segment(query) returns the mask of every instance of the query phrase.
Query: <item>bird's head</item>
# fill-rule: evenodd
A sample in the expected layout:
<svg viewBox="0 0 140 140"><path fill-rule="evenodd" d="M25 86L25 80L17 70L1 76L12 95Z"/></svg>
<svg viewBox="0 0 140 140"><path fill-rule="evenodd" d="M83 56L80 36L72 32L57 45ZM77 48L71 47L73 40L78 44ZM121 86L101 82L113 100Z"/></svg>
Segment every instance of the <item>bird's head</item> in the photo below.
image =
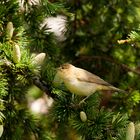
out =
<svg viewBox="0 0 140 140"><path fill-rule="evenodd" d="M68 63L66 63L62 65L57 69L57 72L61 78L67 77L72 71L72 69L74 66Z"/></svg>

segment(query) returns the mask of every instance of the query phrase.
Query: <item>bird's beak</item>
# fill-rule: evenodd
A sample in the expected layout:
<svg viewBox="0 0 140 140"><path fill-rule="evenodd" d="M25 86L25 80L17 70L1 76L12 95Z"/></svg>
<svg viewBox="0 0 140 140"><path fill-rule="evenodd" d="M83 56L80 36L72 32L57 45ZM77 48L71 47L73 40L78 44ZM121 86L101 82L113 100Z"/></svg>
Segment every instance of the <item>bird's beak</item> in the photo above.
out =
<svg viewBox="0 0 140 140"><path fill-rule="evenodd" d="M61 67L59 67L58 66L57 71L60 71L61 69Z"/></svg>

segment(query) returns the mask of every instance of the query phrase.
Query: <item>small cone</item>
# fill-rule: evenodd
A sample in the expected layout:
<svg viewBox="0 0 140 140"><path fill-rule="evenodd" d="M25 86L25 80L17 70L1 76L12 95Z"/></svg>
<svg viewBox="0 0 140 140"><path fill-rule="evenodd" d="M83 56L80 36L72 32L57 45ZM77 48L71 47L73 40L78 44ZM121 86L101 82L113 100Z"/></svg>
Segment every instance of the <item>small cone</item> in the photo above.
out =
<svg viewBox="0 0 140 140"><path fill-rule="evenodd" d="M87 116L85 112L83 111L80 112L80 117L82 122L86 122L87 120Z"/></svg>
<svg viewBox="0 0 140 140"><path fill-rule="evenodd" d="M39 54L35 56L32 63L36 65L42 65L46 56L46 54L44 53L39 53Z"/></svg>
<svg viewBox="0 0 140 140"><path fill-rule="evenodd" d="M126 133L126 140L134 140L135 134L135 127L133 122L130 122L128 125Z"/></svg>
<svg viewBox="0 0 140 140"><path fill-rule="evenodd" d="M21 58L21 54L19 46L16 44L13 46L13 62L15 63L19 63Z"/></svg>
<svg viewBox="0 0 140 140"><path fill-rule="evenodd" d="M14 28L13 27L13 23L12 22L8 22L6 29L7 37L10 41L13 35Z"/></svg>
<svg viewBox="0 0 140 140"><path fill-rule="evenodd" d="M0 125L0 138L2 136L3 132L4 128L3 130L3 125Z"/></svg>

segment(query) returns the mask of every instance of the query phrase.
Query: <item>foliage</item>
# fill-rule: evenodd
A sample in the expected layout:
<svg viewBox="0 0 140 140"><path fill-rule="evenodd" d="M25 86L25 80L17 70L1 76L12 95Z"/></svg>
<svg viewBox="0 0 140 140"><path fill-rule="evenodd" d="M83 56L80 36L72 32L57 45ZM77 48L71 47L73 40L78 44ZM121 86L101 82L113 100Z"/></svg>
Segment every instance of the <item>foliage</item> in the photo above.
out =
<svg viewBox="0 0 140 140"><path fill-rule="evenodd" d="M135 126L135 139L139 140L139 118L140 90L139 77L140 73L139 68L140 60L139 53L140 29L139 25L140 21L139 8L140 0L112 0L108 1L102 0L75 0L68 1L60 0L11 0L1 0L0 3L0 123L4 128L1 139L4 140L59 140L83 140L122 140L126 139L126 132L130 121L134 122ZM108 92L95 93L88 98L83 104L78 104L83 98L70 93L63 84L59 87L54 87L53 82L57 67L64 62L68 62L85 69L98 75L110 83L119 88L126 90L129 94L113 93ZM33 115L29 108L29 90L34 84L55 100L47 115ZM45 19L51 16L55 17L58 15L62 15L66 17L67 21L67 25L66 39L60 42L44 23ZM37 65L33 62L37 53L45 53L47 57L43 59L45 63ZM84 112L86 119L81 119L80 112Z"/></svg>

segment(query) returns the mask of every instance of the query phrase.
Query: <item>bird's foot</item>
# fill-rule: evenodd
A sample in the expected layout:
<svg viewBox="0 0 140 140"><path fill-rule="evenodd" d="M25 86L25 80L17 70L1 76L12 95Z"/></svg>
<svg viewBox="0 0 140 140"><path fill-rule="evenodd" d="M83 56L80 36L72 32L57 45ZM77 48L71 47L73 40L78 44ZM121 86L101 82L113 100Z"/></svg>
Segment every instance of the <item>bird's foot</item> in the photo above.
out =
<svg viewBox="0 0 140 140"><path fill-rule="evenodd" d="M79 102L79 107L82 103L83 104L87 103L84 101L86 100L92 95L88 95L88 96L84 98L84 99Z"/></svg>
<svg viewBox="0 0 140 140"><path fill-rule="evenodd" d="M86 104L85 100L87 99L85 98L79 102L79 106L83 105L81 104Z"/></svg>

